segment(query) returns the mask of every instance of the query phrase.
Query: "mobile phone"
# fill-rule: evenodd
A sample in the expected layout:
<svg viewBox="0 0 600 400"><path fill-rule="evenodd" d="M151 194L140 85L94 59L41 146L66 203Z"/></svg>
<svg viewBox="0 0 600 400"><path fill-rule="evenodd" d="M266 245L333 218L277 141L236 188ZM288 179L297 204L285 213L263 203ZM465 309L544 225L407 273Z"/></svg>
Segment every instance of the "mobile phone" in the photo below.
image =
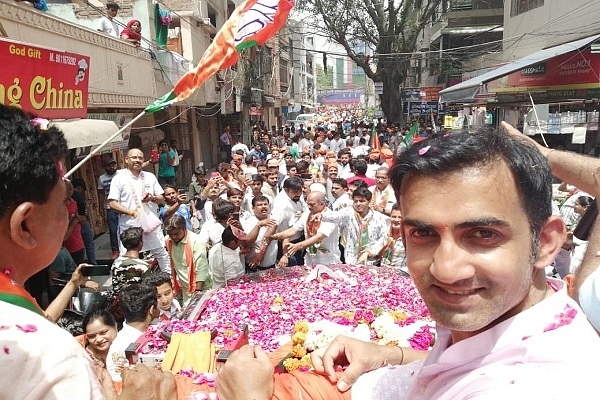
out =
<svg viewBox="0 0 600 400"><path fill-rule="evenodd" d="M222 349L224 350L220 350L216 357L216 361L218 362L225 363L233 351L234 350L230 350Z"/></svg>
<svg viewBox="0 0 600 400"><path fill-rule="evenodd" d="M178 193L181 195L182 195L186 194L186 190L184 189L178 189Z"/></svg>
<svg viewBox="0 0 600 400"><path fill-rule="evenodd" d="M81 267L81 272L83 276L106 276L111 275L110 266L108 265L86 265Z"/></svg>
<svg viewBox="0 0 600 400"><path fill-rule="evenodd" d="M252 174L250 173L245 173L244 176L245 180L248 180L252 178Z"/></svg>
<svg viewBox="0 0 600 400"><path fill-rule="evenodd" d="M220 177L220 173L215 171L216 172L212 172L211 175L211 179L219 178Z"/></svg>
<svg viewBox="0 0 600 400"><path fill-rule="evenodd" d="M598 205L596 199L594 199L581 218L579 222L573 231L573 235L579 239L584 241L588 241L591 232L595 222L598 215Z"/></svg>
<svg viewBox="0 0 600 400"><path fill-rule="evenodd" d="M157 150L152 150L151 153L151 161L155 162L159 160L159 154Z"/></svg>
<svg viewBox="0 0 600 400"><path fill-rule="evenodd" d="M235 220L240 221L240 214L239 212L235 212L232 214L232 218Z"/></svg>

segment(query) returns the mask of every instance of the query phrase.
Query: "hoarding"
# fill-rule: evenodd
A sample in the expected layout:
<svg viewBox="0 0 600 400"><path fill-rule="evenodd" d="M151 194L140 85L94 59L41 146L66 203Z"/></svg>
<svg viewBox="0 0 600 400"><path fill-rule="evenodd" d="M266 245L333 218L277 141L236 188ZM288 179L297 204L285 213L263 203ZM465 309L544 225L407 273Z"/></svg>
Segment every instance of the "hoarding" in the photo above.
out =
<svg viewBox="0 0 600 400"><path fill-rule="evenodd" d="M0 38L0 63L2 70L0 77L0 103L7 105L15 105L42 118L53 119L85 118L87 114L88 86L90 58L86 56L64 51L35 46L31 44Z"/></svg>

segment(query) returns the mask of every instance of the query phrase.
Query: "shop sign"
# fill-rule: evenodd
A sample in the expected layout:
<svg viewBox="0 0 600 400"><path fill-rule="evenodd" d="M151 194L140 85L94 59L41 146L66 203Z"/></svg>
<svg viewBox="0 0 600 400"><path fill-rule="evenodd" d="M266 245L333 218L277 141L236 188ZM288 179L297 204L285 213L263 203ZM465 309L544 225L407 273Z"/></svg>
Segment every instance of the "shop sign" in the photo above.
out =
<svg viewBox="0 0 600 400"><path fill-rule="evenodd" d="M547 98L552 99L595 99L600 98L600 87L595 89L574 89L552 90L547 90Z"/></svg>
<svg viewBox="0 0 600 400"><path fill-rule="evenodd" d="M417 101L415 102L424 101L438 101L439 97L439 92L444 88L441 86L426 86L428 87L408 88L404 88L402 91L402 100L406 102L407 101Z"/></svg>
<svg viewBox="0 0 600 400"><path fill-rule="evenodd" d="M2 70L0 77L0 103L6 105L14 105L43 118L54 119L85 118L87 114L88 86L90 57L64 51L35 46L26 43L0 38L0 63Z"/></svg>
<svg viewBox="0 0 600 400"><path fill-rule="evenodd" d="M494 93L527 91L533 87L539 90L558 89L588 89L600 87L600 54L594 54L588 49L581 51L575 51L560 55L540 63L525 68L493 81L488 84L488 91Z"/></svg>
<svg viewBox="0 0 600 400"><path fill-rule="evenodd" d="M411 115L427 115L433 112L432 114L445 113L445 109L443 104L441 104L436 101L431 101L427 102L403 102L403 113Z"/></svg>

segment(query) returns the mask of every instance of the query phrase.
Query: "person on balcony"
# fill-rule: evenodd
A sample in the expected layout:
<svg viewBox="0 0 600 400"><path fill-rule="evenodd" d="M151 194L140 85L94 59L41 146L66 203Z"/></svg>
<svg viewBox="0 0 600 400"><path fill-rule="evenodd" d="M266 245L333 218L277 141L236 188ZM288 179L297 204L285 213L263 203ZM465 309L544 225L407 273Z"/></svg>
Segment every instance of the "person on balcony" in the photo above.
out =
<svg viewBox="0 0 600 400"><path fill-rule="evenodd" d="M127 22L127 27L123 29L120 35L121 39L129 42L136 46L140 46L141 42L141 24L139 20L133 19Z"/></svg>
<svg viewBox="0 0 600 400"><path fill-rule="evenodd" d="M107 10L105 16L101 17L97 24L97 30L105 33L116 38L120 38L120 32L119 27L114 19L115 18L120 7L117 3L109 2L105 5Z"/></svg>

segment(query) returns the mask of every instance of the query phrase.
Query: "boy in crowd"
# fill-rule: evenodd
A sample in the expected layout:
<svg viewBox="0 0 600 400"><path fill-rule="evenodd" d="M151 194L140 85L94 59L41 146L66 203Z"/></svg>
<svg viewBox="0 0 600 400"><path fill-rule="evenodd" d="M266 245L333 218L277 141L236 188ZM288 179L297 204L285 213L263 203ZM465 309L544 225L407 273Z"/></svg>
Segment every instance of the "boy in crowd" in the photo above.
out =
<svg viewBox="0 0 600 400"><path fill-rule="evenodd" d="M159 311L159 319L168 320L181 311L181 306L178 300L174 296L174 291L171 276L167 273L162 272L148 276L143 282L148 285L156 288Z"/></svg>

